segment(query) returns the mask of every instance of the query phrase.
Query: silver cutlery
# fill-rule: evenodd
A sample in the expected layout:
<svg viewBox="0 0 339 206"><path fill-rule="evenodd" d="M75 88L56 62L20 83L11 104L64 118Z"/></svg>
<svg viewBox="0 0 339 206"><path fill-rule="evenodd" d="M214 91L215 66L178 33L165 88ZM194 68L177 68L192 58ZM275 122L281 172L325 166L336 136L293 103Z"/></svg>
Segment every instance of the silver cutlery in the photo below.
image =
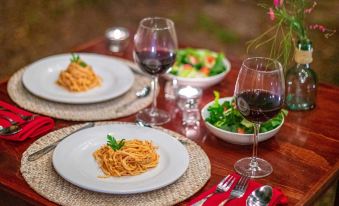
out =
<svg viewBox="0 0 339 206"><path fill-rule="evenodd" d="M206 197L199 201L193 204L192 206L202 206L207 200L208 199L214 195L218 193L220 193L228 191L230 187L231 187L235 180L235 177L231 176L232 175L228 175L220 181L217 186L216 190L212 193L206 196Z"/></svg>
<svg viewBox="0 0 339 206"><path fill-rule="evenodd" d="M0 127L0 135L11 135L17 133L21 131L21 127L16 126L14 125L23 124L18 122L17 122L11 118L7 116L3 115L0 115L0 119L1 118L5 119L10 122L11 125L10 126L5 128L1 126ZM0 105L0 110L3 111L9 112L18 116L23 120L26 121L23 123L33 120L37 115L24 115L10 110L1 106Z"/></svg>
<svg viewBox="0 0 339 206"><path fill-rule="evenodd" d="M22 119L26 121L29 120L34 116L39 116L37 115L24 115L20 113L18 113L8 109L1 106L0 105L0 110L2 111L6 111L14 114L18 116Z"/></svg>
<svg viewBox="0 0 339 206"><path fill-rule="evenodd" d="M10 122L11 126L12 125L19 124L11 118L4 115L0 115L0 118L5 119Z"/></svg>
<svg viewBox="0 0 339 206"><path fill-rule="evenodd" d="M272 197L272 187L268 185L265 185L258 188L251 193L248 197L246 201L246 206L267 206L269 203Z"/></svg>
<svg viewBox="0 0 339 206"><path fill-rule="evenodd" d="M244 194L247 188L249 180L249 177L245 176L241 176L241 177L235 186L232 190L230 196L226 199L221 202L218 206L223 206L228 202L236 198L241 198Z"/></svg>
<svg viewBox="0 0 339 206"><path fill-rule="evenodd" d="M17 122L10 118L6 116L0 116L0 118L3 118L9 121L11 125L7 127L4 127L0 126L0 135L6 136L8 135L12 135L17 133L21 131L23 126L33 120L38 115L31 115L33 116L28 116L31 118L27 118L24 122Z"/></svg>
<svg viewBox="0 0 339 206"><path fill-rule="evenodd" d="M138 99L143 98L149 95L151 90L150 86L146 86L144 87L140 90L135 93L135 98L132 100L124 104L116 109L117 112L121 112L125 109L130 105L131 105L131 103Z"/></svg>
<svg viewBox="0 0 339 206"><path fill-rule="evenodd" d="M60 142L69 136L81 130L92 127L95 125L93 122L88 122L90 123L86 123L83 127L81 127L67 135L55 142L33 153L28 156L28 160L31 161L37 160L38 159L49 152L50 151L54 149Z"/></svg>
<svg viewBox="0 0 339 206"><path fill-rule="evenodd" d="M15 124L17 125L13 125L3 128L0 129L0 135L5 136L12 135L17 133L21 131L22 130L22 126L19 124Z"/></svg>
<svg viewBox="0 0 339 206"><path fill-rule="evenodd" d="M1 118L5 119L10 122L11 125L15 125L20 123L16 121L9 117L4 115L0 115L0 119ZM20 119L22 119L26 122L34 120L38 115L33 115L29 116L22 116L24 117Z"/></svg>

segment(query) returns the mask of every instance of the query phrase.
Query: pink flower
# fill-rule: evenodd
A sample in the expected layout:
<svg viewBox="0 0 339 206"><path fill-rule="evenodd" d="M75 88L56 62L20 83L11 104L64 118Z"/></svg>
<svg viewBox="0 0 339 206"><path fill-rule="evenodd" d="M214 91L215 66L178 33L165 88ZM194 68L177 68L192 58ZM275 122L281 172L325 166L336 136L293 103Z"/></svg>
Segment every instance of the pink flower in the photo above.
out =
<svg viewBox="0 0 339 206"><path fill-rule="evenodd" d="M309 28L313 30L316 30L317 29L322 32L325 32L326 30L325 26L318 24L313 24L315 25L310 25Z"/></svg>
<svg viewBox="0 0 339 206"><path fill-rule="evenodd" d="M275 18L275 14L272 8L269 8L269 10L268 14L271 20L273 21Z"/></svg>
<svg viewBox="0 0 339 206"><path fill-rule="evenodd" d="M304 10L304 13L309 14L312 12L317 4L316 0L315 2L314 0L312 7L309 8Z"/></svg>
<svg viewBox="0 0 339 206"><path fill-rule="evenodd" d="M313 30L317 30L316 29L322 32L326 38L328 38L333 35L336 31L337 30L332 30L327 28L323 25L317 24L312 24L314 25L310 25L309 28L309 29Z"/></svg>
<svg viewBox="0 0 339 206"><path fill-rule="evenodd" d="M273 0L273 1L275 8L279 7L280 5L280 8L283 4L284 0Z"/></svg>

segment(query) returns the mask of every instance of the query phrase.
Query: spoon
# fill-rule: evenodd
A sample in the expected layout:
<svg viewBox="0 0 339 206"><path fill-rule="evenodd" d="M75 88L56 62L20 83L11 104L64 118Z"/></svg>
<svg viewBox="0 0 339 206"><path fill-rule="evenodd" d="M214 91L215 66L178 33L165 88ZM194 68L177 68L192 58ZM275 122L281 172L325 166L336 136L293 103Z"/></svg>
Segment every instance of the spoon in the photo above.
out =
<svg viewBox="0 0 339 206"><path fill-rule="evenodd" d="M272 187L267 185L264 185L257 189L252 192L249 196L246 201L246 206L267 206L269 203L271 199L272 195Z"/></svg>
<svg viewBox="0 0 339 206"><path fill-rule="evenodd" d="M131 105L132 102L138 99L143 98L149 95L151 90L150 86L146 86L144 87L140 90L138 90L135 94L135 98L132 100L124 104L116 109L117 112L121 112L125 109L130 105Z"/></svg>
<svg viewBox="0 0 339 206"><path fill-rule="evenodd" d="M21 131L23 126L28 123L35 119L38 115L37 115L28 116L31 118L25 120L25 121L20 123L16 122L8 117L4 117L6 116L2 117L6 119L9 121L10 121L11 125L7 127L4 127L0 126L0 135L6 136L8 135L12 135L17 133Z"/></svg>
<svg viewBox="0 0 339 206"><path fill-rule="evenodd" d="M140 90L136 92L136 96L137 98L141 98L146 96L150 93L151 89L150 86L146 86Z"/></svg>
<svg viewBox="0 0 339 206"><path fill-rule="evenodd" d="M22 129L21 125L17 124L16 125L12 125L8 127L2 127L1 125L0 134L0 135L4 136L11 135L15 134L21 131Z"/></svg>

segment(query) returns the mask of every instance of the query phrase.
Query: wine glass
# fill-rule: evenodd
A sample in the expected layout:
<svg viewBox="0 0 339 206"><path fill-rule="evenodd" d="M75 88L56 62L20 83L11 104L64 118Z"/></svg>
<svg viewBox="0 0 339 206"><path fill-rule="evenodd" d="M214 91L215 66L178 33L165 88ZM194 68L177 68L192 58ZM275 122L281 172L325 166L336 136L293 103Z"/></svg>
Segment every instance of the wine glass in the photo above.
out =
<svg viewBox="0 0 339 206"><path fill-rule="evenodd" d="M243 116L243 117L254 124L253 150L252 157L247 157L237 161L234 166L235 170L240 174L249 176L253 178L258 178L267 176L273 172L272 166L265 160L257 157L258 140L258 136L260 128L260 124L269 120L278 114L283 106L285 93L285 85L284 76L281 64L277 61L269 58L261 57L252 57L254 58L249 58L243 61L237 80L234 93L236 102L237 108Z"/></svg>
<svg viewBox="0 0 339 206"><path fill-rule="evenodd" d="M143 71L151 75L152 77L153 103L151 107L140 111L137 115L137 119L145 123L152 125L161 125L170 121L170 117L168 113L157 108L157 103L156 98L158 82L158 76L164 73L174 64L176 55L177 45L177 38L173 21L169 19L161 17L149 17L141 20L137 31L134 37L135 48L133 54L135 60Z"/></svg>

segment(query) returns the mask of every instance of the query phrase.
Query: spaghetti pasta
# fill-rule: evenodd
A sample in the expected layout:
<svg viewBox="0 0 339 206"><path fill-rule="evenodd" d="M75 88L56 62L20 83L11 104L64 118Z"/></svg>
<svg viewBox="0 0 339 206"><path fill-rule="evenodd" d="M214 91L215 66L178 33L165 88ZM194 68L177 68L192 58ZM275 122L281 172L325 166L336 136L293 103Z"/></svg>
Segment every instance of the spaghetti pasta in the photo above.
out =
<svg viewBox="0 0 339 206"><path fill-rule="evenodd" d="M101 78L97 75L93 71L92 67L86 64L77 56L77 59L72 59L66 70L62 71L61 72L57 81L58 82L56 83L72 92L83 92L93 88L101 85Z"/></svg>
<svg viewBox="0 0 339 206"><path fill-rule="evenodd" d="M103 178L114 176L132 176L140 174L147 171L150 168L156 167L159 161L159 156L156 152L157 148L153 145L151 141L141 140L133 139L135 140L126 140L124 144L121 149L115 151L107 145L101 147L92 154L99 165L104 174Z"/></svg>

